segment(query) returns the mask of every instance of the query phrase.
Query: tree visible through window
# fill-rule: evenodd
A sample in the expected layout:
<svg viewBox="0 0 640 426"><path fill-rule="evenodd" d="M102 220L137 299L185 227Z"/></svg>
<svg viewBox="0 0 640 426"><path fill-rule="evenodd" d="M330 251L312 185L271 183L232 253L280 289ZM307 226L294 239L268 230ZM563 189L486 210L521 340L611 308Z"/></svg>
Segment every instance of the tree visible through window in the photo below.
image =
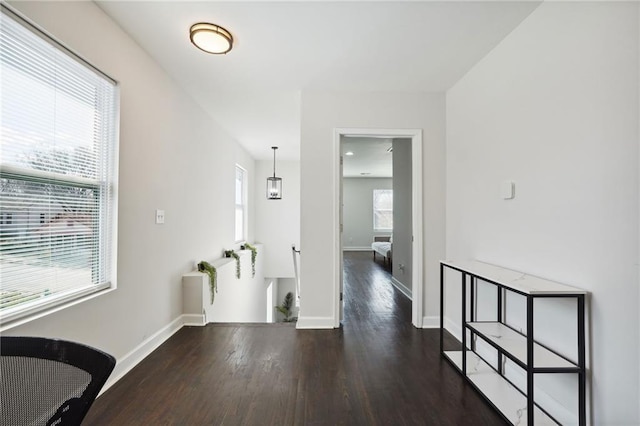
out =
<svg viewBox="0 0 640 426"><path fill-rule="evenodd" d="M393 230L393 190L389 189L373 189L373 210L374 230Z"/></svg>
<svg viewBox="0 0 640 426"><path fill-rule="evenodd" d="M0 138L0 277L0 319L3 323L71 300L108 287L113 283L114 248L112 244L116 172L115 157L117 138L117 87L113 81L16 16L3 5L0 16L0 72L3 81L0 87L1 119Z"/></svg>

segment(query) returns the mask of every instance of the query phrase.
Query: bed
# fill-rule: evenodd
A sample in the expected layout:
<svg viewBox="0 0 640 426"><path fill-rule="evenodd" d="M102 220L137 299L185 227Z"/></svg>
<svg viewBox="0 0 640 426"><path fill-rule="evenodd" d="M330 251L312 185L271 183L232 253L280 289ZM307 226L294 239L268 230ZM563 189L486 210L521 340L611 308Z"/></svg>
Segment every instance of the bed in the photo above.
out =
<svg viewBox="0 0 640 426"><path fill-rule="evenodd" d="M374 236L374 241L371 246L372 248L374 262L376 259L376 254L377 254L383 257L383 261L386 266L387 263L391 264L392 258L392 236Z"/></svg>

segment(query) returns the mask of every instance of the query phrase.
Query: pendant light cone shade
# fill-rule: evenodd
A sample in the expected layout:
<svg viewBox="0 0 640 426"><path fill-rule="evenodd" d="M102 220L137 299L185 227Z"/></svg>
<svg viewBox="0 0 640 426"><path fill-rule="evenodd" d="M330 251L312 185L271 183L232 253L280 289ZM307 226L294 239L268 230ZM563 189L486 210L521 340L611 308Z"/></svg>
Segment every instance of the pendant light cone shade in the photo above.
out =
<svg viewBox="0 0 640 426"><path fill-rule="evenodd" d="M277 147L272 147L274 154L274 160L273 177L267 177L267 199L282 199L282 180L280 177L276 177L275 166L275 156Z"/></svg>
<svg viewBox="0 0 640 426"><path fill-rule="evenodd" d="M215 54L225 54L231 50L233 46L233 38L230 32L223 28L217 25L208 23L196 23L190 27L190 39L193 44L200 49L208 53Z"/></svg>

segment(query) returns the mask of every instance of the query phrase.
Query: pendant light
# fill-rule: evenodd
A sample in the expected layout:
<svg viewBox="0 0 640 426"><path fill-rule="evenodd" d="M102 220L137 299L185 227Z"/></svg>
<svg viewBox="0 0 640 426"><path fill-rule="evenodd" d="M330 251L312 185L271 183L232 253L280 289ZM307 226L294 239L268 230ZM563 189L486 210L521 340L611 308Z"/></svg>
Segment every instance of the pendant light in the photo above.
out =
<svg viewBox="0 0 640 426"><path fill-rule="evenodd" d="M275 167L275 163L276 151L279 147L272 147L273 151L274 158L273 167L273 177L267 177L267 199L273 200L282 198L282 180L280 177L276 177Z"/></svg>

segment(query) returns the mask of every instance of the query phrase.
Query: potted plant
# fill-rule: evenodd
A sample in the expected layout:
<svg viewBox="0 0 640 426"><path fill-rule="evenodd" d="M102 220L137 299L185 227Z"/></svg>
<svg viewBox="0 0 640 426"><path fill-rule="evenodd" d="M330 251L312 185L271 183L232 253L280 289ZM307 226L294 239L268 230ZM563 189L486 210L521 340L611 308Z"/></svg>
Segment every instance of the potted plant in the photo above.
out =
<svg viewBox="0 0 640 426"><path fill-rule="evenodd" d="M288 292L285 297L281 305L274 307L285 316L284 322L296 322L298 317L292 317L292 310L294 306L294 297L292 292Z"/></svg>

